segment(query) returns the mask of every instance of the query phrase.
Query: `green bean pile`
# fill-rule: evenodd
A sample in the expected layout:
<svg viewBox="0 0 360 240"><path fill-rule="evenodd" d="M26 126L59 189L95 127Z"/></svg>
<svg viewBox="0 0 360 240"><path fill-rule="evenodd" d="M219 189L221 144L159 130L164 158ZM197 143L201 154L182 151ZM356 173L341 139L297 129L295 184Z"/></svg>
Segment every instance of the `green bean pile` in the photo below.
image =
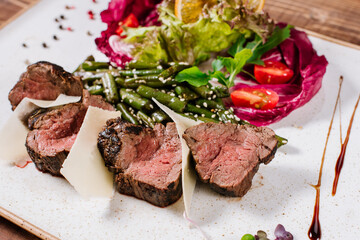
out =
<svg viewBox="0 0 360 240"><path fill-rule="evenodd" d="M153 98L185 117L206 122L218 122L242 124L250 124L246 121L240 120L234 113L232 108L226 109L222 100L230 96L228 89L222 85L214 86L210 84L199 87L195 87L183 82L182 83L175 81L175 75L182 70L191 66L182 64L158 65L139 62L129 62L125 69L117 68L106 62L97 62L91 55L74 71L74 75L81 77L85 88L93 95L101 95L119 111L122 113L122 118L127 121L134 124L140 124L149 127L154 127L155 123L165 123L171 121L170 117L160 109L156 105L152 100ZM287 143L286 139L276 135L278 142L278 147Z"/></svg>
<svg viewBox="0 0 360 240"><path fill-rule="evenodd" d="M149 65L144 63L130 62L125 69L119 69L106 62L97 62L90 56L75 70L74 75L82 77L84 88L94 95L102 95L107 101L115 106L118 111L122 112L122 118L127 121L134 124L141 124L150 127L154 127L155 123L165 123L171 120L166 113L159 109L152 100L153 98L185 117L194 119L198 119L204 122L224 122L239 123L240 120L233 113L232 109L226 109L221 98L229 97L229 93L227 87L207 85L199 87L195 87L188 84L175 81L175 75L180 71L191 66L180 64L173 64L165 66L161 65Z"/></svg>

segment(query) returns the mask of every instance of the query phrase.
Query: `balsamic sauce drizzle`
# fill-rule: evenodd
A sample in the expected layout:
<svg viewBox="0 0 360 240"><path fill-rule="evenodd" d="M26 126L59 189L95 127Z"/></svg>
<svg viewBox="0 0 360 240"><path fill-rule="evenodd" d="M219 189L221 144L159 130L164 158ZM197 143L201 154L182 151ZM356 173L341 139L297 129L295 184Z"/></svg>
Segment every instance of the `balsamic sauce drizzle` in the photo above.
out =
<svg viewBox="0 0 360 240"><path fill-rule="evenodd" d="M337 189L338 182L342 167L343 167L344 160L348 142L355 114L356 111L359 103L360 98L360 94L354 107L354 108L349 124L346 137L343 143L341 143L341 151L337 160L335 167L335 174L332 191L332 196L335 196Z"/></svg>
<svg viewBox="0 0 360 240"><path fill-rule="evenodd" d="M326 150L331 130L336 110L339 102L340 96L341 86L342 88L343 77L341 76L339 80L339 87L336 101L332 115L332 116L328 130L327 137L326 139L322 157L319 173L318 181L316 185L310 185L315 188L316 192L314 211L312 222L308 231L308 235L309 239L314 240L322 239L321 238L321 228L319 218L320 192L321 182L323 166L325 157Z"/></svg>

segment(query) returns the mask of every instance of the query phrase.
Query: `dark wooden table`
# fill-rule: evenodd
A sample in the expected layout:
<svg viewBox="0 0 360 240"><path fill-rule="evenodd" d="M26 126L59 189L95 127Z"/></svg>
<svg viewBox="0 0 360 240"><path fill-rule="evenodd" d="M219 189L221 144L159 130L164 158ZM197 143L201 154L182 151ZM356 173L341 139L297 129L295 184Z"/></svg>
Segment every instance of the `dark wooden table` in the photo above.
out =
<svg viewBox="0 0 360 240"><path fill-rule="evenodd" d="M310 31L319 37L326 38L331 41L333 41L360 49L360 0L267 0L264 10L268 12L273 19L282 22L286 22L293 25ZM0 29L20 15L40 0L0 0ZM33 240L40 239L13 223L0 216L0 240Z"/></svg>

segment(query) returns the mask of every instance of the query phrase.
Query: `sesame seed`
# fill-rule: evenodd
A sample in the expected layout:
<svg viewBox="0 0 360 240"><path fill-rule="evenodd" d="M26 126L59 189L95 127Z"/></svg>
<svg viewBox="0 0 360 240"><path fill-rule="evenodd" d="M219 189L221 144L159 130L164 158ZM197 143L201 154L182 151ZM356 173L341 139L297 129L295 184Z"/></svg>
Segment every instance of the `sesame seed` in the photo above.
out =
<svg viewBox="0 0 360 240"><path fill-rule="evenodd" d="M201 106L197 105L196 106L197 108L201 108Z"/></svg>
<svg viewBox="0 0 360 240"><path fill-rule="evenodd" d="M205 103L204 101L203 105L206 109L208 105L206 102Z"/></svg>
<svg viewBox="0 0 360 240"><path fill-rule="evenodd" d="M185 101L185 99L184 98L180 98L180 101Z"/></svg>
<svg viewBox="0 0 360 240"><path fill-rule="evenodd" d="M151 103L149 106L152 110L154 107Z"/></svg>
<svg viewBox="0 0 360 240"><path fill-rule="evenodd" d="M132 103L134 101L131 99L130 98L129 103Z"/></svg>
<svg viewBox="0 0 360 240"><path fill-rule="evenodd" d="M227 115L229 114L229 111L227 111L223 112Z"/></svg>
<svg viewBox="0 0 360 240"><path fill-rule="evenodd" d="M196 118L198 118L198 115L196 114L193 116Z"/></svg>
<svg viewBox="0 0 360 240"><path fill-rule="evenodd" d="M202 117L205 117L205 114L201 114Z"/></svg>
<svg viewBox="0 0 360 240"><path fill-rule="evenodd" d="M212 118L216 118L216 114L214 114L210 117Z"/></svg>

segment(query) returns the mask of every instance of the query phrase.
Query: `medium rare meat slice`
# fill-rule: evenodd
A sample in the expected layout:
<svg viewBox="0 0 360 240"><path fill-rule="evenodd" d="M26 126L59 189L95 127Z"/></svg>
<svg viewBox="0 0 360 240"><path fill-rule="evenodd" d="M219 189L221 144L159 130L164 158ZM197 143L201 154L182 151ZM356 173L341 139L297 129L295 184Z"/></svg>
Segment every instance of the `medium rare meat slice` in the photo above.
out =
<svg viewBox="0 0 360 240"><path fill-rule="evenodd" d="M28 97L33 99L48 100L54 100L61 94L72 96L82 96L83 87L81 79L67 72L61 67L57 65L47 62L42 61L28 66L26 72L21 75L19 80L10 92L8 97L13 109L13 111L23 98Z"/></svg>
<svg viewBox="0 0 360 240"><path fill-rule="evenodd" d="M84 90L82 101L82 103L73 103L54 108L46 109L37 109L28 117L28 126L31 131L28 134L26 141L27 150L36 167L43 172L48 172L56 176L61 176L60 171L61 167L69 152L74 142L79 131L88 108L90 106L98 107L107 110L115 110L113 106L105 101L101 96L96 96L90 95L88 91Z"/></svg>
<svg viewBox="0 0 360 240"><path fill-rule="evenodd" d="M87 109L82 103L72 103L50 110L45 113L41 113L35 118L30 118L29 125L33 130L28 133L25 145L30 156L36 167L43 172L48 172L56 176L61 176L60 171L61 167L71 148L75 140L84 118Z"/></svg>
<svg viewBox="0 0 360 240"><path fill-rule="evenodd" d="M217 192L224 195L240 197L244 195L250 189L254 175L258 170L260 163L269 163L273 158L277 148L277 142L274 131L266 127L256 127L248 125L243 125L216 123L203 123L187 129L183 135L192 153L195 163L195 168L199 177L204 182L209 184Z"/></svg>
<svg viewBox="0 0 360 240"><path fill-rule="evenodd" d="M115 182L117 190L121 193L133 196L147 201L157 206L163 207L167 206L176 201L180 198L182 193L180 177L181 175L181 143L174 123L169 123L165 126L161 124L156 124L154 129L144 127L125 122L119 118L108 121L103 131L99 133L98 142L98 147L105 161L106 166L115 174Z"/></svg>
<svg viewBox="0 0 360 240"><path fill-rule="evenodd" d="M102 96L98 95L91 95L88 90L85 90L84 88L82 98L82 102L85 106L87 108L90 106L97 107L102 109L111 111L115 111L115 108L110 103L106 102Z"/></svg>

